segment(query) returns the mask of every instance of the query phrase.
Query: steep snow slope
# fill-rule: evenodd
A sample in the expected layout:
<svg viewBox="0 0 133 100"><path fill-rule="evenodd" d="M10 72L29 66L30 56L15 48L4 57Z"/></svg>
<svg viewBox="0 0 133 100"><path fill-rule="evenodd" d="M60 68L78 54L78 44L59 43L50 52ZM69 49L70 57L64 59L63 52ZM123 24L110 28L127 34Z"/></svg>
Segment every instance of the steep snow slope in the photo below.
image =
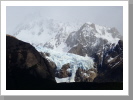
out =
<svg viewBox="0 0 133 100"><path fill-rule="evenodd" d="M51 45L52 44L54 43L54 47L60 44L60 43L65 41L69 34L70 33L73 31L76 31L80 26L80 24L76 23L72 23L66 22L64 23L56 20L50 19L45 19L41 18L43 19L33 19L20 23L16 28L15 30L14 28L13 36L14 36L19 39L29 43L35 46L41 45L42 46L47 46L47 42L50 41L51 41ZM57 39L58 38L60 39Z"/></svg>
<svg viewBox="0 0 133 100"><path fill-rule="evenodd" d="M55 51L45 48L37 47L36 49L41 52L48 53L51 55L46 57L48 58L47 59L51 60L51 61L55 62L56 66L57 66L57 70L61 69L61 67L65 64L69 63L70 64L70 68L68 69L66 69L72 73L71 77L63 78L60 79L56 77L57 78L55 78L57 82L75 82L75 75L78 68L82 68L83 69L88 70L92 68L93 68L94 64L93 59L90 57L86 57L88 56L84 57L73 54L67 53L63 53Z"/></svg>

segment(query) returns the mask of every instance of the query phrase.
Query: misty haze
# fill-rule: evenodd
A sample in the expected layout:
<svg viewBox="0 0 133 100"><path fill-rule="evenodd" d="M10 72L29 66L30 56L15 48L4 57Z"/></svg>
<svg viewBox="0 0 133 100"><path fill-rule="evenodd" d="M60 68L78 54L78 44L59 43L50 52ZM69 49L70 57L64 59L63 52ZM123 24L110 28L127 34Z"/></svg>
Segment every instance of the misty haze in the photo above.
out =
<svg viewBox="0 0 133 100"><path fill-rule="evenodd" d="M85 6L68 6L64 7L52 6L45 7L41 6L33 7L35 6L27 7L12 7L8 6L6 14L6 29L7 33L6 40L6 55L7 85L7 89L56 89L93 89L91 90L99 89L122 89L123 79L123 7L118 6L93 6L89 7Z"/></svg>

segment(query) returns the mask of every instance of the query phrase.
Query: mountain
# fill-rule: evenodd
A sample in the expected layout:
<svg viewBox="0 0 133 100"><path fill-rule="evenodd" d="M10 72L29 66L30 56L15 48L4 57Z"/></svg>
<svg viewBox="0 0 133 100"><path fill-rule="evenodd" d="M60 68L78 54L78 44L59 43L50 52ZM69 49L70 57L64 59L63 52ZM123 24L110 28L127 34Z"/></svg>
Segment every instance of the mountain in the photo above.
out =
<svg viewBox="0 0 133 100"><path fill-rule="evenodd" d="M13 36L14 36L19 39L29 43L37 49L40 53L40 55L49 61L55 63L56 65L55 78L57 82L57 83L62 82L90 82L97 81L101 82L110 81L122 81L123 65L123 60L122 62L123 56L123 45L122 36L115 27L111 27L113 28L103 26L88 22L84 23L65 23L49 19L44 20L40 19L41 20L31 20L30 22L26 23L25 22L19 25L14 32ZM110 75L113 76L117 75L118 77L119 78L115 79L116 77L111 78ZM116 73L118 70L118 73L113 74L117 69ZM53 65L51 62L51 66L54 66ZM121 67L116 67L119 66ZM99 79L101 78L102 80Z"/></svg>
<svg viewBox="0 0 133 100"><path fill-rule="evenodd" d="M120 65L121 67L116 69L118 69L120 69L118 73L115 73L116 76L119 76L119 78L118 80L114 79L109 79L108 77L108 81L118 81L122 81L123 77L123 43L121 34L118 32L116 28L110 28L102 26L97 25L92 23L85 23L78 31L71 33L70 34L66 41L67 45L68 46L72 48L67 52L83 56L88 56L94 58L94 65L96 68L98 72L97 74L98 74L97 76L104 74L110 73L109 75L113 76L112 73L109 72L113 70L111 70L111 67L115 66L120 63L122 65ZM104 80L100 80L103 81L104 83ZM112 68L113 69L115 69L116 68Z"/></svg>
<svg viewBox="0 0 133 100"><path fill-rule="evenodd" d="M46 89L49 84L54 84L56 83L55 78L55 72L56 66L54 63L50 62L45 58L41 56L39 52L31 45L28 43L21 41L14 37L9 35L7 35L6 38L6 88L7 90L18 89L37 89L42 88Z"/></svg>
<svg viewBox="0 0 133 100"><path fill-rule="evenodd" d="M120 40L122 37L119 32L118 32L116 28L110 28L102 26L97 25L93 23L85 23L78 31L70 33L70 34L66 41L67 46L71 47L71 49L67 52L72 53L73 53L83 56L87 55L89 56L93 56L94 53L99 51L99 50L104 48L104 45L108 44L109 45L114 44L116 45L119 39Z"/></svg>
<svg viewBox="0 0 133 100"><path fill-rule="evenodd" d="M13 33L14 33L13 36L19 39L29 43L36 47L45 47L58 51L63 52L67 52L76 54L83 56L87 55L89 56L93 55L93 52L98 51L101 46L102 45L107 42L109 44L113 44L113 43L117 44L118 40L122 39L122 36L115 27L111 28L103 26L98 25L93 23L87 22L88 23L74 22L62 22L52 19L41 19L41 17L38 21L38 19L34 19L29 21L24 22L17 26Z"/></svg>

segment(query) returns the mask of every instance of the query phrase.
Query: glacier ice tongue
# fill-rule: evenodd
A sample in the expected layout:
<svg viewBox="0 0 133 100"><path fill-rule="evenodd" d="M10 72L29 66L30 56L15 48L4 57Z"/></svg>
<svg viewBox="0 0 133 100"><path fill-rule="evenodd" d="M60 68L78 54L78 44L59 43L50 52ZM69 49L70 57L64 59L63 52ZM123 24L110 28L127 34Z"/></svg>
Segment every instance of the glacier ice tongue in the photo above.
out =
<svg viewBox="0 0 133 100"><path fill-rule="evenodd" d="M63 65L68 63L70 64L70 68L72 72L72 73L71 77L67 78L61 78L63 79L56 78L55 77L56 81L61 82L68 82L68 78L69 80L69 82L75 82L75 77L76 71L79 67L83 69L88 70L92 68L93 68L94 62L93 63L93 58L87 56L85 57L69 53L59 52L49 49L46 48L36 47L37 50L41 52L48 53L51 55L46 57L46 58L54 62L55 62L56 66L57 66L57 70L61 69Z"/></svg>

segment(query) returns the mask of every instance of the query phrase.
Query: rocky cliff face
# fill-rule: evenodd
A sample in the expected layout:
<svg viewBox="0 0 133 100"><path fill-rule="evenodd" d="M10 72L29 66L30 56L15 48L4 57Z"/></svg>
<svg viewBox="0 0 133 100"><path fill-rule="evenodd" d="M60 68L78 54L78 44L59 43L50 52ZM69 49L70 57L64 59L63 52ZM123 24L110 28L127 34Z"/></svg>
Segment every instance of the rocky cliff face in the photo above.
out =
<svg viewBox="0 0 133 100"><path fill-rule="evenodd" d="M98 62L97 65L101 60L102 59L101 65L99 64L97 68L98 70L98 77L94 79L96 80L93 81L98 82L123 82L123 41L121 40L119 40L117 45L115 46L113 46L109 49L105 51L104 52L103 57L101 57L98 55L94 57L98 58L94 60L97 62Z"/></svg>
<svg viewBox="0 0 133 100"><path fill-rule="evenodd" d="M55 78L54 71L54 67L51 67L51 65L49 61L40 55L38 51L31 45L28 43L26 43L15 38L10 36L6 36L6 79L7 89L33 89L37 87L40 88L45 86L49 84L56 83Z"/></svg>

